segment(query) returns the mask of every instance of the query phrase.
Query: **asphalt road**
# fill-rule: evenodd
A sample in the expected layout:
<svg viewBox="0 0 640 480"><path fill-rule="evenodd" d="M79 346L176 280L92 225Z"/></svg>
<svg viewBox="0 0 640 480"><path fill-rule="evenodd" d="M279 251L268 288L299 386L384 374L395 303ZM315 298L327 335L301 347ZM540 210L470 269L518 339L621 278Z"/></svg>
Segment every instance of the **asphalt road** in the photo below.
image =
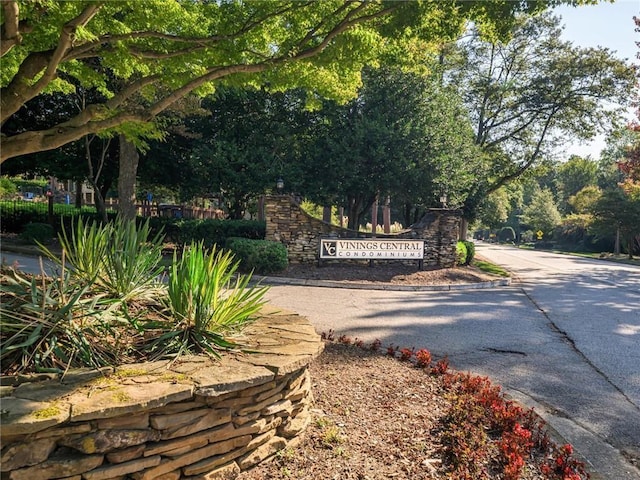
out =
<svg viewBox="0 0 640 480"><path fill-rule="evenodd" d="M507 247L478 244L478 254L510 269L517 279L511 286L485 290L410 292L291 286L272 286L268 294L271 304L295 311L309 318L319 332L331 330L370 342L378 338L384 346L427 348L436 356L448 355L454 368L490 377L516 399L536 409L562 437L575 446L595 472L593 479L639 480L640 471L631 464L640 460L640 268Z"/></svg>

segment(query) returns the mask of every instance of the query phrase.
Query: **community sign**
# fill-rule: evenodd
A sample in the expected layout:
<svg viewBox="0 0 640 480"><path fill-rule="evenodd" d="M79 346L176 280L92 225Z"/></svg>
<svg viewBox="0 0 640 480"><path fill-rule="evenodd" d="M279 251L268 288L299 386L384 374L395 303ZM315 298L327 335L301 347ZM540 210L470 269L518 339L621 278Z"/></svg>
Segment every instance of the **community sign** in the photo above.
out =
<svg viewBox="0 0 640 480"><path fill-rule="evenodd" d="M333 239L321 239L320 248L320 259L374 259L389 260L393 259L420 260L424 259L424 240L388 239Z"/></svg>

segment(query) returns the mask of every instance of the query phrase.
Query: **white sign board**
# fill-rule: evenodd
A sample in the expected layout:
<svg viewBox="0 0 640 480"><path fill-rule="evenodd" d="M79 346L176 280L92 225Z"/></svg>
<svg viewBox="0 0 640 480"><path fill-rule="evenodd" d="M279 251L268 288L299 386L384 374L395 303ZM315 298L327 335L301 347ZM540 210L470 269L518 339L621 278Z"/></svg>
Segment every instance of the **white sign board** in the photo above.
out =
<svg viewBox="0 0 640 480"><path fill-rule="evenodd" d="M388 239L321 239L320 248L320 259L369 259L374 260L378 259L383 260L422 260L424 257L424 240Z"/></svg>

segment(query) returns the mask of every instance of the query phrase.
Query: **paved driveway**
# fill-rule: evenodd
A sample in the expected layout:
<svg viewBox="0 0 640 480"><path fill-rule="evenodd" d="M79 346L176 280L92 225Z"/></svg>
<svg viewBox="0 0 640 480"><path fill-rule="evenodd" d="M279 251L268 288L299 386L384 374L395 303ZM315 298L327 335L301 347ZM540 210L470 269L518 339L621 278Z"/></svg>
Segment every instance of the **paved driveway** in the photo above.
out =
<svg viewBox="0 0 640 480"><path fill-rule="evenodd" d="M454 368L489 376L515 397L539 411L594 467L603 479L640 479L640 473L625 460L621 452L633 458L640 458L640 414L638 392L640 330L640 270L600 262L594 263L576 259L563 264L564 258L538 252L523 252L532 255L529 263L514 268L522 282L494 289L445 292L410 292L376 291L289 286L273 286L268 295L272 303L307 316L319 331L333 330L369 342L379 338L385 346L391 343L404 347L428 348L436 355L448 355ZM514 251L503 251L501 247L478 245L479 253L500 263L511 265Z"/></svg>

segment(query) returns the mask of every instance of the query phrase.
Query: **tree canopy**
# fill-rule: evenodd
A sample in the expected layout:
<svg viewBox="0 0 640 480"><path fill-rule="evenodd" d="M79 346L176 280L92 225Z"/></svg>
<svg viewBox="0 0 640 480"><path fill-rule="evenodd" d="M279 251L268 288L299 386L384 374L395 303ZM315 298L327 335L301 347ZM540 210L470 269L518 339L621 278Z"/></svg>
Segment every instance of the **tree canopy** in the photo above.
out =
<svg viewBox="0 0 640 480"><path fill-rule="evenodd" d="M465 206L465 214L473 219L475 210L485 196L520 176L543 161L553 158L558 148L576 138L587 139L605 130L621 118L620 111L630 103L636 78L636 70L615 57L607 48L581 48L562 40L560 19L549 14L530 17L523 17L515 24L510 41L490 41L481 36L482 29L478 28L457 44L458 50L445 58L446 78L460 88L470 112L476 135L476 142L482 149L488 160L482 181L476 183Z"/></svg>
<svg viewBox="0 0 640 480"><path fill-rule="evenodd" d="M321 121L311 135L316 140L307 160L301 167L305 180L304 190L311 199L324 204L341 203L347 207L350 228L356 228L375 200L391 197L394 205L404 207L403 223L407 225L416 220L411 213L416 208L439 206L439 196L446 193L453 204L461 204L464 200L464 193L475 180L477 151L474 147L472 131L465 111L458 96L448 88L443 87L435 76L431 77L404 72L396 68L368 69L363 72L363 85L355 99L342 106L329 102L318 113Z"/></svg>
<svg viewBox="0 0 640 480"><path fill-rule="evenodd" d="M55 92L72 92L78 88L93 89L102 94L71 116L42 129L29 128L3 133L0 161L17 156L56 148L90 134L124 134L130 139L143 136L157 115L189 94L203 95L213 91L216 83L238 85L261 84L279 91L294 86L310 88L330 97L343 100L353 96L358 85L360 68L393 43L410 37L436 43L455 38L462 30L467 20L472 20L488 34L505 34L518 13L536 11L562 2L555 0L522 0L505 2L501 0L440 2L425 0L407 2L327 0L321 1L212 1L178 0L93 1L3 0L2 5L1 53L2 57L0 118L2 125L37 97ZM570 0L571 3L594 3L589 0Z"/></svg>

